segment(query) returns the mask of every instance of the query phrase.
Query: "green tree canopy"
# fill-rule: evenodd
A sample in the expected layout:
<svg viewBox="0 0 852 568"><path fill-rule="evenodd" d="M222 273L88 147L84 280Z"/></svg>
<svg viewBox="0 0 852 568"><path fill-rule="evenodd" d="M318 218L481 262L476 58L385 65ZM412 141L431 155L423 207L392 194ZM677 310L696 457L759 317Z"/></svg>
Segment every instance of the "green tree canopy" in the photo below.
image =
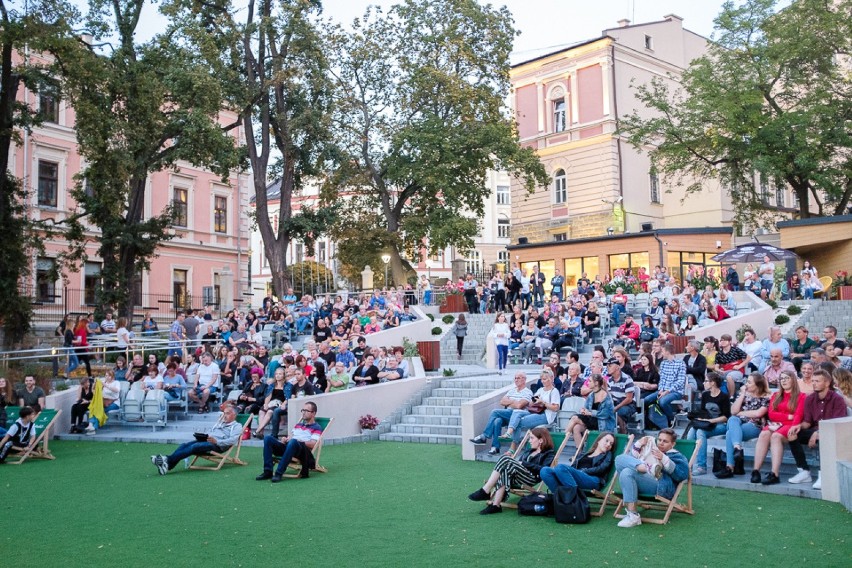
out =
<svg viewBox="0 0 852 568"><path fill-rule="evenodd" d="M508 9L496 9L473 0L406 0L385 13L373 8L353 23L352 32L336 31L333 71L336 77L335 137L339 147L339 165L326 187L354 192L355 196L347 208L378 212L360 217L359 223L376 220L378 228L362 224L353 238L369 239L373 229L382 228L394 236L386 243L364 240L363 247L387 245L394 282L405 282L401 251L415 261L424 245L433 253L450 245L471 249L489 189L484 185L488 169L506 169L530 189L548 183L544 169L534 151L519 146L516 129L504 104L509 89L509 57L515 32ZM341 232L352 227L350 216L341 216Z"/></svg>
<svg viewBox="0 0 852 568"><path fill-rule="evenodd" d="M670 89L661 79L637 88L637 97L652 113L636 112L622 120L620 130L636 148L648 150L655 169L690 192L702 191L705 180L716 179L729 189L737 223L754 226L772 219L760 192L760 183L791 188L797 198L798 216L810 217L814 208L818 216L846 213L852 194L852 87L850 80L850 55L852 51L852 0L798 0L777 12L778 0L748 0L741 3L726 2L716 21L716 35L706 55L691 62L677 89Z"/></svg>

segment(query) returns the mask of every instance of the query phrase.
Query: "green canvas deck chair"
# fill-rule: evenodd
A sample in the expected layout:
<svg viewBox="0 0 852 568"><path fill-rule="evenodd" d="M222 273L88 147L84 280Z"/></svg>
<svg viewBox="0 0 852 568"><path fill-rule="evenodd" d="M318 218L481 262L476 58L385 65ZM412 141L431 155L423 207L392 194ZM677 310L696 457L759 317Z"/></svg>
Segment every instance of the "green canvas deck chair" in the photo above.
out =
<svg viewBox="0 0 852 568"><path fill-rule="evenodd" d="M248 462L243 461L239 457L243 438L246 431L251 426L253 414L239 414L236 419L242 426L237 442L225 452L210 452L209 454L195 455L188 469L218 471L227 463L237 465L248 465ZM211 462L214 465L196 465L196 462L201 459Z"/></svg>
<svg viewBox="0 0 852 568"><path fill-rule="evenodd" d="M565 447L568 441L569 437L566 433L560 432L552 432L550 433L554 443L555 454L549 466L554 468L559 462L559 458ZM507 496L514 495L520 497L536 492L542 491L544 485L542 481L534 486L523 486L519 488L509 488ZM517 458L528 445L530 434L528 430L512 457ZM511 501L504 501L501 506L509 508L517 508L517 500ZM583 436L583 442L585 441L588 431ZM577 453L575 452L574 459L576 459Z"/></svg>
<svg viewBox="0 0 852 568"><path fill-rule="evenodd" d="M55 409L43 409L36 417L34 423L34 429L35 443L25 448L18 448L13 446L7 459L7 463L19 465L29 458L33 458L54 460L55 458L49 449L49 441L52 429L55 422L61 413L61 410ZM7 407L7 419L11 418L10 411L11 407ZM16 410L14 420L18 419L17 411L19 411L19 407L14 407Z"/></svg>
<svg viewBox="0 0 852 568"><path fill-rule="evenodd" d="M333 421L333 418L316 417L315 421L321 426L322 432L319 439L312 450L315 464L311 471L322 473L327 473L327 469L320 464L320 460L323 444L324 436ZM298 458L293 458L282 477L294 478L298 478L302 463ZM288 473L292 470L296 471L293 473Z"/></svg>
<svg viewBox="0 0 852 568"><path fill-rule="evenodd" d="M610 470L601 489L589 490L585 492L590 505L592 516L601 517L608 505L617 505L619 500L612 495L614 489L617 476L616 469L614 463ZM634 439L634 435L614 434L615 438L615 445L613 449L613 456L617 456L629 451ZM586 445L584 452L588 452L599 436L608 432L600 432L598 436L588 439ZM594 508L599 501L600 506L596 511ZM579 457L579 453L575 458Z"/></svg>

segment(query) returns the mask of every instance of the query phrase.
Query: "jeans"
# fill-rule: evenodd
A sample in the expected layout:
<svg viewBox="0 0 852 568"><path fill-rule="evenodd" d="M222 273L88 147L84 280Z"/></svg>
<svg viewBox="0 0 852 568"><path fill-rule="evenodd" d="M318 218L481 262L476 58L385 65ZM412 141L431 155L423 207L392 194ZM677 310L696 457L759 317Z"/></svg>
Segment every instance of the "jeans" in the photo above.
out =
<svg viewBox="0 0 852 568"><path fill-rule="evenodd" d="M548 423L547 418L545 413L537 414L532 414L525 410L514 410L509 421L509 428L513 428L513 441L516 445L522 441L522 433L538 426L542 426Z"/></svg>
<svg viewBox="0 0 852 568"><path fill-rule="evenodd" d="M726 464L733 469L734 463L734 447L740 445L745 441L757 438L761 432L761 428L749 421L744 423L740 417L736 416L731 416L727 422L726 443Z"/></svg>
<svg viewBox="0 0 852 568"><path fill-rule="evenodd" d="M682 399L682 393L675 392L671 392L658 399L658 392L655 392L644 399L644 405L649 406L655 402L659 402L661 408L663 412L667 417L670 424L674 418L675 414L674 410L671 404L674 401Z"/></svg>
<svg viewBox="0 0 852 568"><path fill-rule="evenodd" d="M620 315L625 313L626 309L624 304L618 303L614 303L612 306L612 319L615 325L618 326L620 325Z"/></svg>
<svg viewBox="0 0 852 568"><path fill-rule="evenodd" d="M635 402L623 406L616 411L617 416L622 418L625 422L629 422L629 421L633 416L636 413L637 409Z"/></svg>
<svg viewBox="0 0 852 568"><path fill-rule="evenodd" d="M287 416L287 410L286 406L280 406L272 410L271 430L271 434L274 438L278 438L279 434L280 426L280 422L281 418Z"/></svg>
<svg viewBox="0 0 852 568"><path fill-rule="evenodd" d="M811 288L804 288L803 290L803 294L805 299L814 299L814 290Z"/></svg>
<svg viewBox="0 0 852 568"><path fill-rule="evenodd" d="M497 357L498 369L501 370L505 369L507 364L509 345L496 345L497 353Z"/></svg>
<svg viewBox="0 0 852 568"><path fill-rule="evenodd" d="M117 403L113 402L108 406L104 408L105 414L111 411L118 410L121 408ZM97 430L100 426L98 419L95 417L90 417L89 423Z"/></svg>
<svg viewBox="0 0 852 568"><path fill-rule="evenodd" d="M696 462L696 467L707 469L707 448L708 450L707 438L726 434L727 430L727 423L722 423L720 424L716 424L712 430L704 430L696 428L691 428L688 434L688 439L694 440L697 439L701 441L701 447L698 454Z"/></svg>
<svg viewBox="0 0 852 568"><path fill-rule="evenodd" d="M547 467L542 468L540 472L540 477L549 489L551 493L556 493L558 487L563 486L574 486L586 490L599 489L601 482L601 478L593 476L573 467L562 464L558 464L555 468Z"/></svg>
<svg viewBox="0 0 852 568"><path fill-rule="evenodd" d="M658 482L651 473L640 473L634 468L644 462L628 454L621 454L616 457L615 462L615 468L619 475L619 483L622 489L623 500L626 504L637 503L639 494L648 495L655 495L657 491Z"/></svg>
<svg viewBox="0 0 852 568"><path fill-rule="evenodd" d="M492 447L499 449L500 445L498 438L500 436L502 429L504 423L508 423L513 414L513 409L493 409L489 416L487 425L483 433L483 437L492 440Z"/></svg>
<svg viewBox="0 0 852 568"><path fill-rule="evenodd" d="M428 306L431 305L432 290L427 290L424 292L423 301L424 305Z"/></svg>
<svg viewBox="0 0 852 568"><path fill-rule="evenodd" d="M306 328L312 321L311 317L300 316L296 321L296 325L297 329L300 334L304 332Z"/></svg>
<svg viewBox="0 0 852 568"><path fill-rule="evenodd" d="M164 390L164 397L168 402L172 402L180 400L183 398L183 393L182 389L177 389L175 390Z"/></svg>
<svg viewBox="0 0 852 568"><path fill-rule="evenodd" d="M68 361L66 369L66 376L70 376L71 373L78 367L80 363L74 348L68 348Z"/></svg>
<svg viewBox="0 0 852 568"><path fill-rule="evenodd" d="M209 442L204 442L190 441L180 445L171 455L167 456L167 464L169 470L173 469L177 463L192 455L201 455L220 450L218 446Z"/></svg>
<svg viewBox="0 0 852 568"><path fill-rule="evenodd" d="M529 307L531 303L531 294L529 293L521 293L520 295L520 299L522 303L522 309L526 311Z"/></svg>
<svg viewBox="0 0 852 568"><path fill-rule="evenodd" d="M304 455L310 451L304 443L294 439L289 439L286 445L271 435L265 435L264 440L263 453L264 465L263 467L264 471L273 471L273 456L282 456L276 469L275 473L281 476L294 457L299 458L302 463L305 463Z"/></svg>

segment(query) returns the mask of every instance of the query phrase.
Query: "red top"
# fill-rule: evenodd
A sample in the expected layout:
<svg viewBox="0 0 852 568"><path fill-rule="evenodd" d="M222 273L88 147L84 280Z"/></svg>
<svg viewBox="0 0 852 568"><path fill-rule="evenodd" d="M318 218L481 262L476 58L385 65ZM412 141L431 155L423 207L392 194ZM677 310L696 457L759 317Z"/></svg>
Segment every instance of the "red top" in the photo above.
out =
<svg viewBox="0 0 852 568"><path fill-rule="evenodd" d="M779 423L783 426L776 431L785 437L792 426L801 423L804 415L805 401L806 396L799 392L798 399L792 420L789 418L791 414L789 408L790 392L784 392L780 403L775 411L775 401L781 392L775 392L770 400L768 415L769 421Z"/></svg>

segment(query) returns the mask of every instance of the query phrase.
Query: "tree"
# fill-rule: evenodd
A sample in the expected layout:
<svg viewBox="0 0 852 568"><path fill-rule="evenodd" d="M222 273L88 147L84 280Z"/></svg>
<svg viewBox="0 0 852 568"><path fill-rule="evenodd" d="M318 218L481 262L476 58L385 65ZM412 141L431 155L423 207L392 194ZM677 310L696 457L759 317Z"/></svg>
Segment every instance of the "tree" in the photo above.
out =
<svg viewBox="0 0 852 568"><path fill-rule="evenodd" d="M333 146L330 125L331 85L329 81L324 39L314 20L321 10L319 0L249 0L246 10L235 10L230 2L211 3L192 0L175 0L175 13L201 24L206 35L211 36L222 49L220 78L232 88L231 99L242 111L242 120L249 142L246 149L252 172L256 208L254 221L262 237L265 255L269 262L274 292L282 295L292 283L286 255L292 241L301 241L311 250L316 239L325 232L336 215L333 196L324 206L315 209L302 203L298 211L293 211L293 199L303 192L307 183L322 176ZM267 188L274 177L280 193L276 227L269 211ZM245 13L245 20L237 21L235 14Z"/></svg>
<svg viewBox="0 0 852 568"><path fill-rule="evenodd" d="M727 1L715 22L718 38L710 44L707 54L693 61L683 75L680 87L672 91L660 79L637 89L637 97L653 114L636 112L622 120L620 130L636 148L647 149L655 169L679 185L686 185L687 193L703 191L703 181L717 178L728 188L738 224L755 226L772 218L759 185L788 186L797 196L799 218L811 217L813 203L819 216L846 213L852 194L852 129L852 87L849 62L852 45L852 0L798 0L776 14L777 0L749 0L739 5Z"/></svg>
<svg viewBox="0 0 852 568"><path fill-rule="evenodd" d="M470 249L477 230L476 217L482 216L486 194L485 179L488 169L506 169L530 189L549 183L543 167L533 150L519 147L515 126L508 116L504 103L508 90L508 59L515 33L508 10L484 6L473 0L406 0L386 13L370 9L361 20L354 21L351 34L338 30L335 37L335 137L340 148L339 165L326 187L354 192L357 197L347 209L377 210L376 223L392 236L387 245L394 282L405 282L402 252L416 259L424 246L432 254L450 245ZM362 247L371 245L363 238Z"/></svg>
<svg viewBox="0 0 852 568"><path fill-rule="evenodd" d="M32 310L30 299L21 291L20 284L31 276L31 255L43 251L43 237L49 228L46 224L28 218L26 205L28 194L21 182L10 173L9 166L12 144L22 144L21 133L42 122L44 117L18 97L22 87L34 92L56 87L49 65L40 65L24 57L16 61L15 52L23 53L25 47L38 52L47 50L67 39L71 24L78 15L64 2L32 2L25 14L8 7L6 0L0 0L0 138L0 224L3 228L5 245L0 250L0 318L3 328L3 345L8 348L21 341L31 326Z"/></svg>
<svg viewBox="0 0 852 568"><path fill-rule="evenodd" d="M119 316L133 316L131 292L133 279L148 267L160 244L172 238L173 211L170 207L144 220L143 215L149 173L176 168L179 161L210 169L226 181L229 171L241 163L234 138L228 134L239 123L221 124L219 118L224 98L220 83L203 61L202 51L214 49L210 44L192 45L181 41L180 31L174 24L144 44L134 40L145 0L91 0L87 23L95 41L111 48L107 53L99 53L83 42L55 52L62 74L64 91L74 107L79 150L87 165L72 194L81 209L71 220L68 235L73 245L66 258L77 262L85 257L85 243L96 239L103 264L98 300L100 306L118 306ZM96 236L86 230L84 218L100 230Z"/></svg>

